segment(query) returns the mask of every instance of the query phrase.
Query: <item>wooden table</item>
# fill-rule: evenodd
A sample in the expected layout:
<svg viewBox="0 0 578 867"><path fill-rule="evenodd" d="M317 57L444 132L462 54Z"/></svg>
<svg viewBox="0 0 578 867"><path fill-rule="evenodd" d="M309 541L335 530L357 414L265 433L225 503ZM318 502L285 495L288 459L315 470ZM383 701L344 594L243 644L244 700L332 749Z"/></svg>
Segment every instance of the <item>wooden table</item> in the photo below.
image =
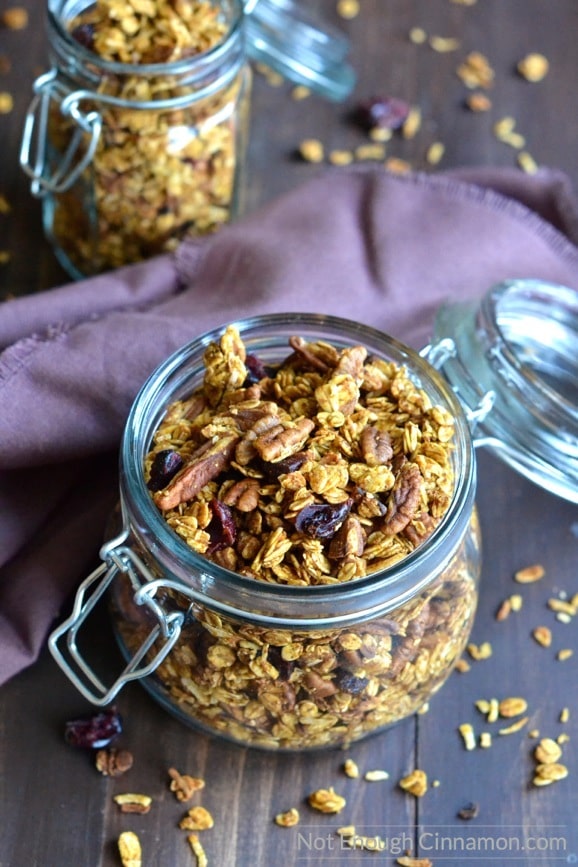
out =
<svg viewBox="0 0 578 867"><path fill-rule="evenodd" d="M63 721L89 710L48 655L0 689L0 867L111 867L119 864L115 841L122 829L134 829L142 839L145 867L184 867L195 861L177 824L184 810L167 788L168 766L207 780L201 800L215 816L215 828L201 835L211 865L226 866L393 864L406 846L438 867L461 865L552 865L578 863L578 828L576 654L564 663L556 659L557 650L576 647L576 624L558 622L546 603L552 595L577 593L578 520L576 508L524 481L492 457L480 453L478 505L484 540L484 567L479 609L472 640L492 643L492 657L472 663L469 673L453 673L428 711L342 753L333 751L302 755L282 755L243 749L193 733L164 712L138 684L124 690L118 702L127 726L122 741L134 754L135 764L129 776L115 780L98 775L87 755L64 744ZM434 140L446 145L440 168L480 164L515 165L517 152L494 137L494 121L511 114L535 161L560 167L578 182L576 110L578 7L574 0L483 0L470 7L445 0L361 0L361 13L349 22L339 19L333 1L311 3L349 33L359 85L346 105L291 98L289 85L274 87L258 74L255 81L248 205L251 209L320 170L294 157L302 138L319 137L328 149L353 149L364 137L347 119L358 100L373 94L396 95L422 107L423 127L413 140L394 139L387 152L427 170L426 151ZM19 140L33 78L47 67L40 4L28 3L30 22L26 31L0 31L0 53L12 59L12 70L1 74L0 89L14 94L14 111L0 117L0 191L12 206L11 214L0 214L0 249L10 252L10 262L0 265L0 297L36 292L67 281L42 235L40 210L18 165ZM462 106L466 90L454 72L459 61L471 49L488 55L496 72L491 112L474 114ZM570 769L569 777L548 787L532 787L534 740L528 731L555 738L567 731L562 760ZM529 724L519 733L501 736L496 731L505 721L487 726L473 703L480 698L522 696L528 700ZM347 806L339 818L313 812L304 801L311 790L331 786L347 797ZM334 829L341 824L354 824L358 833L387 840L389 849L378 853L341 848ZM545 81L532 85L515 74L515 63L529 51L541 51L552 63ZM114 793L128 790L152 794L155 804L147 816L121 814L111 799ZM442 54L408 40L410 27L461 40L459 50ZM457 729L465 721L495 733L491 748L465 751ZM420 799L403 793L396 783L417 766L438 782ZM107 622L94 627L94 646L112 672L119 663ZM346 756L354 759L361 770L387 769L390 779L372 783L345 777L341 767ZM542 581L523 586L512 581L515 570L539 561L547 571ZM501 622L494 616L503 599L518 591L523 597L523 609ZM274 815L295 805L302 812L299 826L286 829L275 826ZM533 627L550 625L554 636L551 648L542 648L530 637ZM479 806L478 816L468 821L456 816L471 801ZM562 708L570 708L570 721L560 722Z"/></svg>

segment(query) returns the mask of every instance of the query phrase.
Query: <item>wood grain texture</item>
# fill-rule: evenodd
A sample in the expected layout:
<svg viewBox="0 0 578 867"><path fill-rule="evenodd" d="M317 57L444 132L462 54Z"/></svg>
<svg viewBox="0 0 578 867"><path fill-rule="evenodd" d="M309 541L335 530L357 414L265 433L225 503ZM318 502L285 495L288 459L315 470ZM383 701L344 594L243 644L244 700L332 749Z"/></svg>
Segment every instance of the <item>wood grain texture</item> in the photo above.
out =
<svg viewBox="0 0 578 867"><path fill-rule="evenodd" d="M128 776L113 780L97 774L88 755L63 744L63 722L89 709L47 655L0 690L0 867L119 867L116 840L122 829L134 829L142 839L145 867L187 867L195 861L177 824L185 810L168 790L167 768L171 766L207 780L200 801L215 815L215 828L201 835L212 867L317 867L396 862L398 842L431 859L435 867L510 865L545 867L578 862L576 655L562 664L554 658L560 647L576 647L576 624L559 624L545 606L548 598L561 590L577 593L577 509L537 489L484 453L479 460L478 504L484 542L482 593L472 640L492 642L493 657L473 664L468 674L454 673L424 713L343 752L282 755L244 749L194 733L169 716L138 684L125 690L118 702L126 723L122 743L134 753L136 763ZM304 137L320 138L327 148L353 148L365 140L348 118L359 100L373 94L395 94L423 107L423 128L413 141L393 140L387 151L423 169L428 145L441 140L446 148L440 169L479 164L514 165L515 151L496 141L491 126L500 116L513 115L536 161L563 169L577 182L576 109L578 6L574 0L483 0L470 8L444 0L361 0L362 14L350 22L339 21L333 1L319 0L312 4L350 34L358 85L345 105L334 105L313 97L300 103L291 99L289 84L276 89L255 75L247 202L250 211L320 171L294 157L297 146ZM18 165L19 136L34 77L46 68L41 6L29 3L30 25L25 34L0 30L0 53L12 57L13 68L0 79L0 89L14 93L15 111L0 118L0 191L12 205L12 214L0 216L0 248L11 251L11 262L0 267L0 297L40 291L67 280L42 234L40 210ZM552 738L566 730L571 736L563 751L571 776L542 790L531 786L533 741L526 732L499 736L474 707L476 699L522 695L529 701L529 726ZM458 54L439 54L408 42L408 29L420 25L430 34L459 37L463 49L486 52L496 70L492 113L475 115L463 109L464 89L455 75ZM354 823L359 833L389 840L389 849L379 854L340 849L335 827ZM314 813L304 802L311 790L332 785L347 798L347 807L338 818ZM535 49L550 58L551 72L540 85L530 85L512 72L517 59ZM91 625L92 646L111 675L120 664L106 618L102 617ZM111 796L128 789L153 795L153 808L147 816L120 815ZM401 792L397 780L417 766L440 783L419 800ZM495 734L491 749L465 752L456 728L465 721ZM378 784L346 778L340 768L347 755L363 770L386 768L391 778ZM514 570L534 562L543 562L547 574L541 582L521 588L512 581ZM523 609L500 624L494 616L501 599L517 591L524 597ZM291 829L277 828L272 817L294 805L301 810L301 824ZM555 637L551 649L540 648L530 637L533 626L551 625ZM457 811L470 801L479 804L479 816L468 822L457 818ZM570 722L562 726L558 717L564 705L571 708ZM474 848L459 850L470 839Z"/></svg>

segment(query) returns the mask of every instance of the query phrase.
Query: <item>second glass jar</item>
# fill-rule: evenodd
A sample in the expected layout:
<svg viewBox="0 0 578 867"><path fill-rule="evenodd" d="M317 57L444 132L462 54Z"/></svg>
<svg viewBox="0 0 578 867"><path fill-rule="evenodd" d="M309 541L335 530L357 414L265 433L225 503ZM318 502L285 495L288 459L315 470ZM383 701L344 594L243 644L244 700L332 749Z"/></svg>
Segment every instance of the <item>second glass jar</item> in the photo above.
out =
<svg viewBox="0 0 578 867"><path fill-rule="evenodd" d="M174 249L185 236L209 234L238 213L243 186L249 115L250 69L245 57L242 0L226 0L213 4L211 0L163 6L164 14L147 0L138 6L140 14L117 21L107 3L88 4L72 0L53 0L48 9L48 37L52 71L37 80L24 138L23 165L31 164L30 150L35 133L38 151L32 191L43 197L44 228L63 266L75 277L99 273Z"/></svg>

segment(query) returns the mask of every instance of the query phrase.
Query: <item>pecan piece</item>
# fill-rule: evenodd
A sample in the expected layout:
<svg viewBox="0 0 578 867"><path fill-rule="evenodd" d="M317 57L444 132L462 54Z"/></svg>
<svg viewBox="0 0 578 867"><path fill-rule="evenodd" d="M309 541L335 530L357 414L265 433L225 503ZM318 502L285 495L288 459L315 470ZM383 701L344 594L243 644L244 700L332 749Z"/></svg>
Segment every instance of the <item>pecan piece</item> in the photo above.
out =
<svg viewBox="0 0 578 867"><path fill-rule="evenodd" d="M233 484L221 497L223 503L228 506L233 506L239 510L245 512L253 511L257 507L259 500L259 493L260 485L258 479L249 478L245 478Z"/></svg>
<svg viewBox="0 0 578 867"><path fill-rule="evenodd" d="M123 774L131 768L133 764L133 755L127 750L111 748L109 749L102 749L97 752L95 761L96 769L105 776L117 777Z"/></svg>
<svg viewBox="0 0 578 867"><path fill-rule="evenodd" d="M337 688L331 680L326 680L314 671L308 671L303 680L303 683L306 689L313 695L318 698L324 698L334 694L337 692Z"/></svg>
<svg viewBox="0 0 578 867"><path fill-rule="evenodd" d="M313 420L302 418L296 421L292 427L288 427L278 424L258 436L254 443L257 451L262 459L269 462L277 462L301 450L307 438L315 426Z"/></svg>
<svg viewBox="0 0 578 867"><path fill-rule="evenodd" d="M310 344L304 338L297 336L291 336L288 341L290 346L301 360L305 362L308 367L322 373L326 373L330 370L335 367L338 362L338 354L336 349L328 345Z"/></svg>
<svg viewBox="0 0 578 867"><path fill-rule="evenodd" d="M240 437L234 433L224 436L214 443L210 442L204 444L193 453L190 461L171 481L165 489L155 494L154 500L158 508L164 511L171 509L191 498L199 492L209 481L217 476L228 466Z"/></svg>
<svg viewBox="0 0 578 867"><path fill-rule="evenodd" d="M341 374L347 374L354 378L357 382L362 382L364 375L364 363L367 356L367 351L365 347L361 346L355 346L344 349L341 353L335 372Z"/></svg>
<svg viewBox="0 0 578 867"><path fill-rule="evenodd" d="M394 535L402 531L415 516L420 500L420 492L423 479L418 467L409 462L404 464L401 468L389 497L387 510L383 524L383 531L389 534Z"/></svg>
<svg viewBox="0 0 578 867"><path fill-rule="evenodd" d="M362 556L365 545L365 533L361 523L356 516L348 515L331 540L328 555L331 559L342 559L348 556Z"/></svg>
<svg viewBox="0 0 578 867"><path fill-rule="evenodd" d="M360 445L361 453L366 463L370 466L384 465L390 463L393 457L393 450L389 433L381 430L369 424L362 432L360 438Z"/></svg>

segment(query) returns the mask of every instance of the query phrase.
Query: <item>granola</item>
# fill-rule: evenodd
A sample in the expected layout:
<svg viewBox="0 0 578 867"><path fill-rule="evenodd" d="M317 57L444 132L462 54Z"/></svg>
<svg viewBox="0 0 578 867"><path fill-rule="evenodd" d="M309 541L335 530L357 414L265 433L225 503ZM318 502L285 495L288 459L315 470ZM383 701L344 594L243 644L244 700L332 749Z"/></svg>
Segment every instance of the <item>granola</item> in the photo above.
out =
<svg viewBox="0 0 578 867"><path fill-rule="evenodd" d="M340 350L330 344L291 337L289 356L272 368L247 353L236 329L227 328L219 342L206 348L204 384L187 398L170 406L155 435L144 466L153 499L168 524L195 552L247 578L271 584L302 587L345 584L383 570L407 556L434 532L450 503L453 490L452 452L453 419L445 409L431 404L426 394L395 363L370 356L359 345ZM156 671L157 682L185 716L205 729L245 743L274 748L303 748L346 744L415 712L444 681L463 651L475 611L476 583L468 564L467 538L441 576L386 616L340 628L276 628L252 622L250 611L237 620L174 596L172 602L190 609L178 643ZM127 648L134 650L144 635L135 610L119 621ZM178 461L167 461L167 452L178 452ZM471 531L475 540L477 528L474 514Z"/></svg>
<svg viewBox="0 0 578 867"><path fill-rule="evenodd" d="M244 69L219 90L199 99L199 82L183 71L173 73L168 65L202 55L225 41L228 27L210 0L168 3L157 0L98 0L68 24L72 37L104 63L127 64L127 73L107 71L100 75L93 102L81 104L84 114L93 109L102 116L102 128L90 166L70 189L56 195L53 233L58 244L81 273L92 273L122 266L174 248L185 236L211 233L229 219L233 202L236 172L248 90L248 70ZM53 100L48 134L56 161L60 160L78 127L61 113L59 103ZM154 73L138 74L138 65L155 64ZM153 108L140 108L145 102L158 104ZM84 136L82 151L89 146L88 135Z"/></svg>

